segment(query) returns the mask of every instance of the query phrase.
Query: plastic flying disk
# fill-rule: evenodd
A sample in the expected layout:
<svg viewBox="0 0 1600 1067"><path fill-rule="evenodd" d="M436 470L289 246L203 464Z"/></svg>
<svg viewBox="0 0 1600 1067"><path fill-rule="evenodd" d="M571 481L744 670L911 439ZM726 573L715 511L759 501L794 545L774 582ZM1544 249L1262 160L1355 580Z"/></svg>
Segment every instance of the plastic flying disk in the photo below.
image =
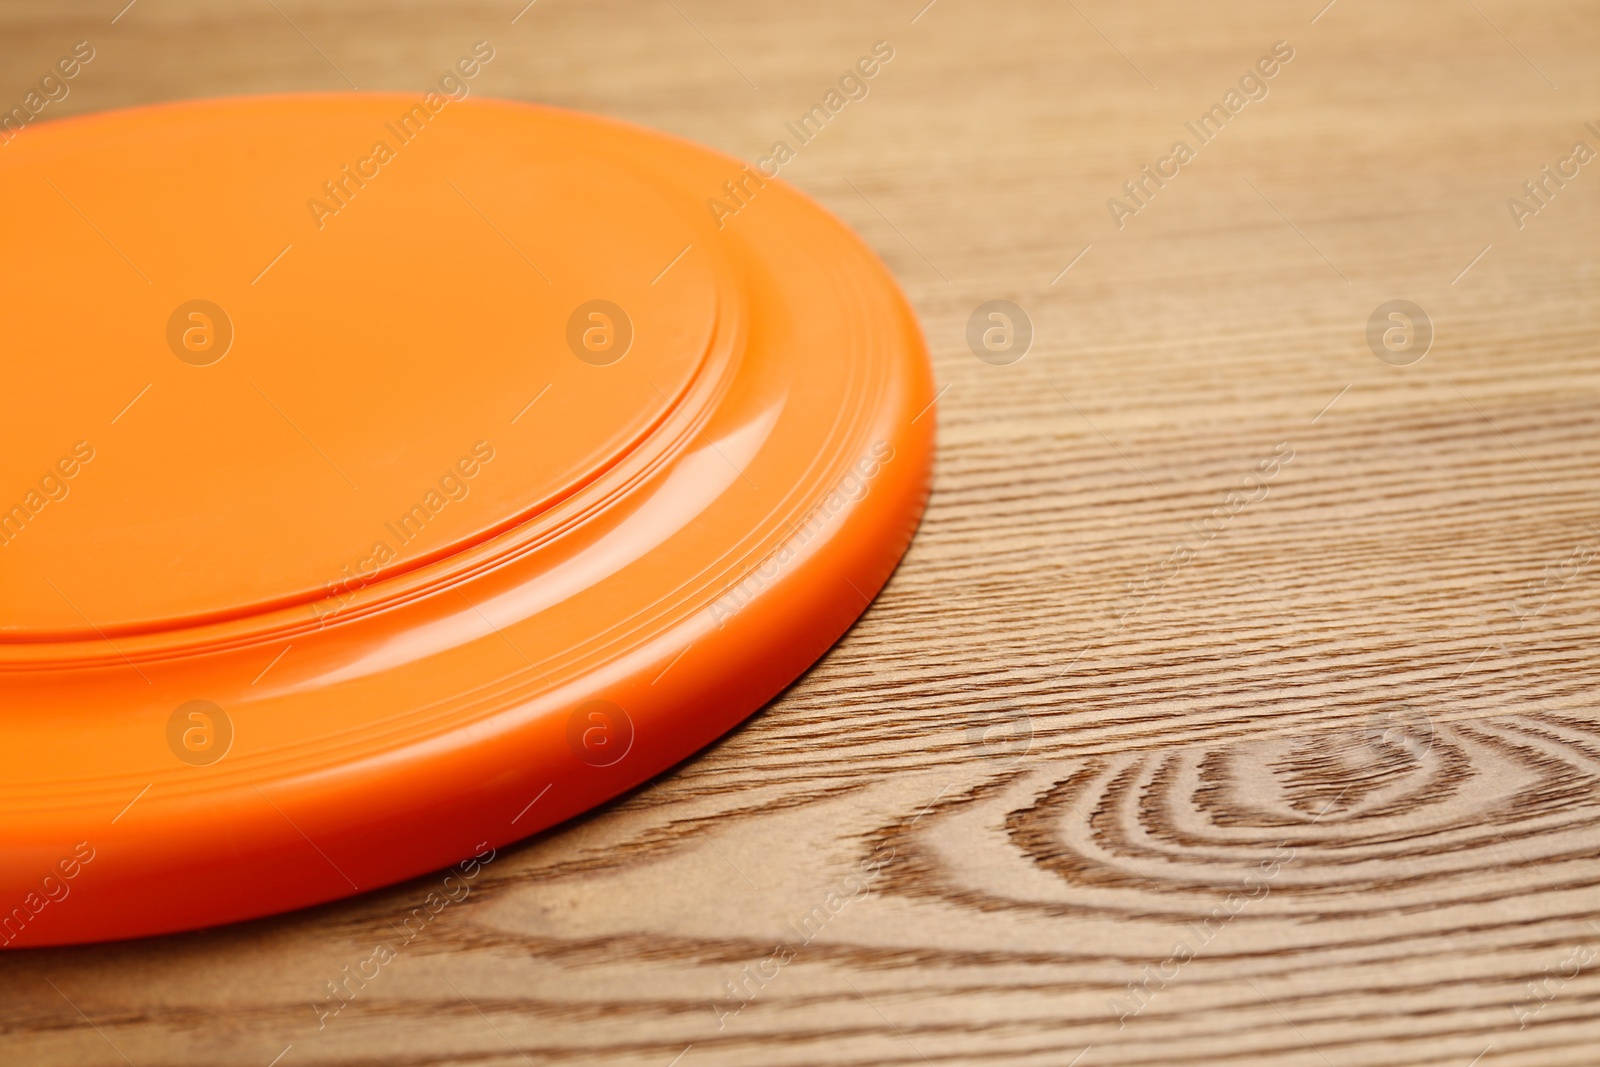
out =
<svg viewBox="0 0 1600 1067"><path fill-rule="evenodd" d="M933 428L931 371L918 325L884 267L846 227L789 186L699 146L611 121L516 103L392 95L319 95L209 101L133 109L30 127L0 149L0 200L14 206L0 232L6 343L0 438L0 944L15 947L120 938L201 927L323 902L439 869L582 813L685 758L748 716L819 657L866 607L907 547L927 495Z"/></svg>

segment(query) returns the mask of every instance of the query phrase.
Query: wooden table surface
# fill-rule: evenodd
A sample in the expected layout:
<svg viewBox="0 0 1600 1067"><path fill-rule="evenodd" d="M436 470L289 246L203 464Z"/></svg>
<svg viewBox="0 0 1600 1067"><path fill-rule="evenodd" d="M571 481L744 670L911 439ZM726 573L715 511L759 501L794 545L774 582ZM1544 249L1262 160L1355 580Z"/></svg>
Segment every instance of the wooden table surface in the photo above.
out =
<svg viewBox="0 0 1600 1067"><path fill-rule="evenodd" d="M206 95L310 89L420 89L480 39L497 49L476 90L619 116L756 160L878 40L894 58L782 173L860 231L899 277L924 323L942 392L936 485L918 537L882 597L819 666L727 740L604 810L511 848L335 1014L327 994L438 887L438 875L290 916L142 943L7 953L0 964L0 1063L21 1065L912 1064L1593 1065L1600 1033L1600 540L1599 317L1600 168L1573 158L1576 141L1600 150L1600 11L1578 0L1179 2L907 0L776 5L691 0L348 3L258 0L75 0L0 9L0 94L8 108L79 39L96 52L52 114ZM1035 331L1031 351L1008 366L980 361L965 340L969 316L996 298L1020 304ZM1387 362L1368 344L1368 318L1392 299L1423 309L1399 335ZM1217 103L1228 123L1206 142L1188 128Z"/></svg>

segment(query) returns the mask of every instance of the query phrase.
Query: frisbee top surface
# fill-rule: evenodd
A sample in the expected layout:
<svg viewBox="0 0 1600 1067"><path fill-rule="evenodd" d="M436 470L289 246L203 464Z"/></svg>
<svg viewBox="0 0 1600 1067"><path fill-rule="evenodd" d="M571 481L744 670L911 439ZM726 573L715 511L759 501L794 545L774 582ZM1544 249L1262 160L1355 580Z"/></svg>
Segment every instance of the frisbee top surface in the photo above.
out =
<svg viewBox="0 0 1600 1067"><path fill-rule="evenodd" d="M0 270L13 352L0 402L0 848L0 946L66 943L194 928L303 906L412 877L521 838L594 806L692 754L761 706L820 656L887 581L919 520L931 471L934 393L922 333L882 263L839 222L784 183L707 149L606 119L502 101L377 93L207 100L94 115L35 126L0 150L0 193L29 208L0 228ZM76 856L72 906L50 907L68 859Z"/></svg>
<svg viewBox="0 0 1600 1067"><path fill-rule="evenodd" d="M48 136L4 164L4 186L37 205L0 233L0 281L9 297L10 387L0 395L8 486L30 486L80 439L96 450L81 492L9 544L0 584L4 631L20 638L113 636L312 601L352 573L386 577L448 555L536 514L621 458L683 401L716 332L719 264L701 205L671 201L649 178L572 145L548 154L504 148L457 157L450 142L468 142L491 115L454 104L402 144L391 107L254 107L242 137L237 106L195 108L176 129L169 110L152 109L84 136ZM632 329L625 353L601 370L544 341L564 338L569 312L592 297L626 309L627 322L585 324L595 335ZM683 246L702 245L656 284L639 266L663 267ZM108 421L148 385L150 391L112 427ZM509 422L541 390L540 410ZM396 153L381 166L371 155L378 143Z"/></svg>

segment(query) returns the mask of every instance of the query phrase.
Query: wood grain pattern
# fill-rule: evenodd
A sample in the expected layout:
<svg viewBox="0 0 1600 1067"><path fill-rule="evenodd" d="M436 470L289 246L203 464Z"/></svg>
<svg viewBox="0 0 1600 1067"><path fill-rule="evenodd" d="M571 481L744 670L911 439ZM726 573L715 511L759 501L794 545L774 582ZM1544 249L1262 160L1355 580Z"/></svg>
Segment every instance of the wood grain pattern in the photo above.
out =
<svg viewBox="0 0 1600 1067"><path fill-rule="evenodd" d="M603 811L501 853L408 944L396 930L440 876L279 919L141 943L7 954L0 963L0 1062L31 1065L992 1064L1554 1065L1595 1063L1600 1027L1600 719L1594 704L1600 619L1597 256L1600 172L1586 166L1519 228L1505 202L1582 140L1600 148L1600 20L1586 3L1176 3L917 1L791 5L713 3L429 3L195 2L99 0L0 10L0 90L10 102L79 38L99 49L59 113L214 93L421 86L477 38L498 48L481 91L599 111L682 134L754 161L876 39L892 42L896 58L783 172L858 229L900 277L926 326L943 392L936 488L918 539L884 595L822 664L725 742ZM1280 39L1296 57L1119 230L1106 205ZM1437 329L1431 352L1411 367L1380 363L1364 340L1372 309L1396 297L1420 303ZM1026 307L1037 337L1020 363L991 367L966 349L967 316L989 298ZM398 955L319 1024L329 987L384 943ZM1275 454L1276 471L1240 505L1228 496Z"/></svg>

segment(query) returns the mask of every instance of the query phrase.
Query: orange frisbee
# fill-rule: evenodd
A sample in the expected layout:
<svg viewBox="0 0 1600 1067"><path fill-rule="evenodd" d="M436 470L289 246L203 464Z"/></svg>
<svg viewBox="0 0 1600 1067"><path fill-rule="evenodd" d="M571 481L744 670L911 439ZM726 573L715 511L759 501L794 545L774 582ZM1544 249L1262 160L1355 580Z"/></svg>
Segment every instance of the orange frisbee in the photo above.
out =
<svg viewBox="0 0 1600 1067"><path fill-rule="evenodd" d="M705 148L609 120L508 102L355 93L235 99L131 109L33 126L0 148L0 196L17 206L0 232L8 351L0 430L0 944L15 947L120 938L208 926L322 902L421 874L541 830L618 794L691 754L749 715L818 658L866 607L907 547L927 494L934 422L927 350L905 300L876 256L832 216L782 182Z"/></svg>

